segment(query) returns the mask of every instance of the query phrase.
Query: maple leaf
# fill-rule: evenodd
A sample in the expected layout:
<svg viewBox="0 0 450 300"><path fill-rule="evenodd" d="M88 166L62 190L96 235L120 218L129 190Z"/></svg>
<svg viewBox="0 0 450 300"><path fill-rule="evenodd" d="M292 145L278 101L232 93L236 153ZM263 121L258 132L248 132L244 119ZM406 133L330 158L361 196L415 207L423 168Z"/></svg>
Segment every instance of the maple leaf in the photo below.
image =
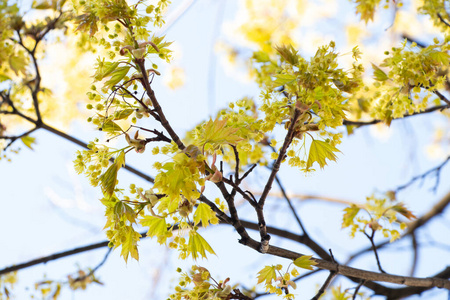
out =
<svg viewBox="0 0 450 300"><path fill-rule="evenodd" d="M140 224L143 226L147 226L148 228L147 236L153 237L157 236L157 237L166 235L167 229L167 224L165 219L153 216L145 216L144 218L140 220Z"/></svg>
<svg viewBox="0 0 450 300"><path fill-rule="evenodd" d="M204 147L207 143L211 144L215 150L220 148L224 145L230 144L234 145L238 142L242 140L242 138L235 134L239 129L227 126L227 119L219 120L217 117L214 121L211 119L207 122L199 139L199 143Z"/></svg>
<svg viewBox="0 0 450 300"><path fill-rule="evenodd" d="M338 149L326 142L318 140L313 140L311 144L307 162L306 166L306 170L310 169L314 162L318 162L322 170L326 164L327 165L326 159L336 161L337 157L334 152L340 152Z"/></svg>
<svg viewBox="0 0 450 300"><path fill-rule="evenodd" d="M317 264L312 258L312 256L302 255L304 256L298 257L298 258L294 260L294 265L298 266L298 267L310 270L314 270L313 267L313 266Z"/></svg>
<svg viewBox="0 0 450 300"><path fill-rule="evenodd" d="M417 218L411 211L407 209L403 203L399 203L391 207L391 209L399 213L405 217L409 220Z"/></svg>
<svg viewBox="0 0 450 300"><path fill-rule="evenodd" d="M215 254L214 250L211 247L207 242L197 231L193 230L192 229L189 235L188 247L189 251L195 261L198 257L199 259L199 254L200 254L202 258L206 258L206 252L208 252L212 254Z"/></svg>
<svg viewBox="0 0 450 300"><path fill-rule="evenodd" d="M200 203L196 209L195 213L194 214L194 223L197 224L201 221L202 223L202 227L206 227L209 225L209 221L212 219L213 215L213 213L211 209L208 205L204 203Z"/></svg>
<svg viewBox="0 0 450 300"><path fill-rule="evenodd" d="M122 255L126 263L128 259L129 254L133 258L137 260L139 260L139 256L137 247L137 243L140 239L141 235L137 232L130 226L126 226L126 232L124 236L125 240L122 244L121 257Z"/></svg>
<svg viewBox="0 0 450 300"><path fill-rule="evenodd" d="M117 158L116 158L114 163L100 176L100 181L103 193L110 196L113 194L117 181L117 175L120 168L124 165L125 165L125 155L123 151L121 151Z"/></svg>
<svg viewBox="0 0 450 300"><path fill-rule="evenodd" d="M343 217L343 221L342 226L343 228L348 227L353 224L353 221L360 209L357 205L353 204L351 206L344 209L345 213Z"/></svg>
<svg viewBox="0 0 450 300"><path fill-rule="evenodd" d="M271 282L277 278L276 274L275 269L276 271L276 266L265 266L263 269L258 272L258 276L257 277L258 281L257 284L264 282L264 284L271 284Z"/></svg>

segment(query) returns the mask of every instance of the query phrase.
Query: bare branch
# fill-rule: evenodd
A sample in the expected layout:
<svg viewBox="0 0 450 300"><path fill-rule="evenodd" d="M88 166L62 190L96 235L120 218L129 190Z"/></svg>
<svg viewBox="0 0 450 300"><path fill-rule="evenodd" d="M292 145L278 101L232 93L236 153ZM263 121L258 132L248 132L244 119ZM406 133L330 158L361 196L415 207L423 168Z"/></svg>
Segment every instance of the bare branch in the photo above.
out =
<svg viewBox="0 0 450 300"><path fill-rule="evenodd" d="M448 156L441 164L431 169L420 175L413 177L410 181L405 184L400 186L395 189L396 192L400 191L406 188L412 184L416 181L420 179L423 179L429 175L433 173L435 173L436 178L436 182L434 187L431 189L435 192L436 192L439 184L440 178L440 172L443 167L450 161L450 156Z"/></svg>
<svg viewBox="0 0 450 300"><path fill-rule="evenodd" d="M443 105L431 107L426 109L425 110L420 112L416 112L412 114L407 114L403 116L403 118L392 119L395 120L401 120L401 119L413 116L430 113L438 110L442 111L442 110L450 108L450 104L446 104L448 105ZM358 121L344 120L342 125L351 125L359 127L376 124L379 123L383 122L382 120L362 121Z"/></svg>

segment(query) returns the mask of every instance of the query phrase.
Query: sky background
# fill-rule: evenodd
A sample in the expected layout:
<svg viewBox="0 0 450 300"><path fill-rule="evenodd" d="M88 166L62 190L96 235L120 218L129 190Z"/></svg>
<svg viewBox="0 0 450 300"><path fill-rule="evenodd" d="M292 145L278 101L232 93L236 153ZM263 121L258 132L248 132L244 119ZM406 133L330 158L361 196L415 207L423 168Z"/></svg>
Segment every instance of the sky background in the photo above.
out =
<svg viewBox="0 0 450 300"><path fill-rule="evenodd" d="M32 134L38 142L33 151L25 148L9 162L0 161L0 197L2 205L0 212L1 243L0 252L0 268L57 252L105 240L103 208L97 199L101 197L99 189L91 187L85 178L75 173L71 163L80 147L42 130ZM439 164L443 158L432 158L427 150L432 142L434 128L448 122L437 114L393 121L391 128L374 126L357 129L354 135L344 137L337 163L332 162L323 170L307 176L284 165L279 175L289 193L321 195L361 203L374 192L383 192L408 182L412 176L422 173ZM230 102L246 96L257 98L259 92L256 85L249 81L242 66L230 67L220 51L215 51L217 41L239 45L230 33L239 6L238 1L217 1L197 0L166 32L168 40L174 40L175 59L173 64L184 70L185 85L176 90L169 90L163 79L156 78L153 84L158 98L175 130L181 132L188 130ZM179 263L176 259L177 253L169 251L149 238L140 242L140 262L130 260L127 265L115 250L96 274L105 285L90 285L86 291L63 290L60 299L165 299L177 282L176 267L187 269L194 263L190 260ZM256 284L255 275L264 265L282 263L287 267L288 261L262 255L237 243L238 235L228 225L201 232L218 255L197 263L208 268L215 279L231 278L231 283L242 283L246 288ZM309 200L293 202L313 238L326 249L331 248L337 260L345 261L348 253L368 246L368 240L361 238L349 239L347 230L341 230L342 210L346 207L340 204ZM304 26L298 34L302 54L309 57L322 39L326 44L331 38L337 42L338 51L344 53L353 48L345 44L344 22L356 19L351 6L344 0L333 6L330 1L317 1L303 17ZM18 275L19 282L14 290L17 299L26 299L35 293L33 283L45 278L61 281L79 268L95 267L103 258L108 249L97 250L58 260L20 271ZM442 169L439 187L435 194L429 190L435 184L434 177L427 178L421 186L416 183L398 195L418 217L449 192L450 170L448 166ZM411 260L410 239L406 239L391 247L396 251L380 251L381 261L386 271L394 274L408 274ZM436 240L450 248L450 215L448 210L419 232L419 241ZM428 259L418 265L416 276L428 276L450 264L450 256L443 250L426 247L419 255ZM299 233L300 229L291 216L286 217L286 206L282 199L270 198L267 204L267 223ZM327 276L328 272L321 272L300 283L296 291L299 299L310 299ZM377 23L367 25L374 33L366 40L366 44L388 45L395 36L380 41L378 35L383 33L389 23L389 11L385 11L387 20L377 19ZM127 163L146 173L154 175L152 154L127 155ZM74 136L85 141L92 140L97 134L86 122L74 121L68 131ZM354 261L353 266L376 271L376 261L370 253ZM127 186L132 182L139 186L148 186L144 181L122 170L120 176L121 186ZM270 244L285 247L306 254L312 254L305 247L273 238ZM250 188L257 191L258 184L267 178L267 171L258 169L248 183ZM422 299L447 299L447 294L434 290L423 294ZM242 205L240 214L244 220L256 220L252 210ZM319 27L312 12L329 13ZM243 47L240 53L243 57L251 51ZM333 284L348 283L345 279L337 279ZM162 64L162 76L169 67ZM173 1L182 5L191 1ZM425 42L430 38L421 36Z"/></svg>

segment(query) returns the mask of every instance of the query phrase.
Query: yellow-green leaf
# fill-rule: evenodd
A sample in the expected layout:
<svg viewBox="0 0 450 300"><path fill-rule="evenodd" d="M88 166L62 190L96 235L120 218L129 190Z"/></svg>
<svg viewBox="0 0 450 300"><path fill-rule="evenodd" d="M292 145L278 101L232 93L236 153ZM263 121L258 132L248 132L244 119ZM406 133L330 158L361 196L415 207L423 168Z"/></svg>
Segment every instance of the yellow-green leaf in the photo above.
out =
<svg viewBox="0 0 450 300"><path fill-rule="evenodd" d="M120 152L120 153L113 164L100 176L100 182L102 190L105 195L111 196L113 193L116 185L117 179L117 175L119 170L125 163L125 155L123 151Z"/></svg>
<svg viewBox="0 0 450 300"><path fill-rule="evenodd" d="M275 78L275 80L273 82L275 86L279 86L291 83L295 81L296 80L296 76L291 74L279 74L274 76Z"/></svg>
<svg viewBox="0 0 450 300"><path fill-rule="evenodd" d="M376 65L372 63L372 68L373 66L374 71L373 75L376 80L379 81L384 81L388 79L389 79L388 75L377 66Z"/></svg>
<svg viewBox="0 0 450 300"><path fill-rule="evenodd" d="M120 126L115 123L115 122L110 119L107 119L102 125L101 130L106 132L109 133L123 132L123 131Z"/></svg>
<svg viewBox="0 0 450 300"><path fill-rule="evenodd" d="M166 234L167 230L167 224L165 219L154 216L145 216L140 220L140 224L143 226L149 227L148 228L147 236L154 237L164 236Z"/></svg>
<svg viewBox="0 0 450 300"><path fill-rule="evenodd" d="M32 145L33 144L35 143L35 138L28 136L25 136L21 137L21 140L24 144L26 146L30 149L33 150Z"/></svg>
<svg viewBox="0 0 450 300"><path fill-rule="evenodd" d="M340 152L338 149L326 142L318 140L313 140L310 147L306 168L307 170L310 169L314 162L318 162L322 170L326 164L327 165L326 159L336 161L337 157L334 152Z"/></svg>
<svg viewBox="0 0 450 300"><path fill-rule="evenodd" d="M225 145L230 144L234 145L243 139L237 135L238 128L234 128L227 125L227 119L219 120L218 116L214 121L211 119L207 122L201 135L199 141L200 145L204 146L205 144L210 143L214 149L218 149Z"/></svg>
<svg viewBox="0 0 450 300"><path fill-rule="evenodd" d="M189 238L188 245L189 254L192 255L193 259L195 260L201 256L202 258L206 258L207 256L206 252L208 252L215 255L215 253L211 247L207 242L197 231L193 230L191 230L189 234Z"/></svg>
<svg viewBox="0 0 450 300"><path fill-rule="evenodd" d="M287 62L292 65L294 65L298 63L298 57L297 52L292 45L287 45L289 46L284 45L282 46L276 46L275 48L278 52L284 59Z"/></svg>
<svg viewBox="0 0 450 300"><path fill-rule="evenodd" d="M133 258L137 260L139 260L139 256L137 247L137 243L140 239L141 235L132 228L132 226L128 226L125 228L125 232L126 231L124 236L125 238L121 245L122 245L121 256L124 256L123 257L126 263L128 259L129 254Z"/></svg>
<svg viewBox="0 0 450 300"><path fill-rule="evenodd" d="M359 207L354 204L351 205L351 206L344 209L345 213L343 217L342 228L345 228L350 226L354 223L353 221L360 209Z"/></svg>
<svg viewBox="0 0 450 300"><path fill-rule="evenodd" d="M125 110L116 111L114 114L114 120L119 120L124 119L131 115L135 110L133 109L123 109Z"/></svg>
<svg viewBox="0 0 450 300"><path fill-rule="evenodd" d="M194 214L194 223L197 225L201 220L203 228L204 227L207 227L209 224L209 222L213 216L214 213L213 213L211 209L208 205L204 203L200 203L196 209L195 213Z"/></svg>
<svg viewBox="0 0 450 300"><path fill-rule="evenodd" d="M311 256L304 255L294 260L294 265L298 266L298 267L310 270L314 270L312 266L317 265L317 262L313 261L315 260L311 258L313 257Z"/></svg>
<svg viewBox="0 0 450 300"><path fill-rule="evenodd" d="M276 271L275 273L276 267L274 266L265 266L263 269L258 272L258 276L257 277L258 281L257 284L264 282L265 285L270 284L271 284L272 281L276 279Z"/></svg>

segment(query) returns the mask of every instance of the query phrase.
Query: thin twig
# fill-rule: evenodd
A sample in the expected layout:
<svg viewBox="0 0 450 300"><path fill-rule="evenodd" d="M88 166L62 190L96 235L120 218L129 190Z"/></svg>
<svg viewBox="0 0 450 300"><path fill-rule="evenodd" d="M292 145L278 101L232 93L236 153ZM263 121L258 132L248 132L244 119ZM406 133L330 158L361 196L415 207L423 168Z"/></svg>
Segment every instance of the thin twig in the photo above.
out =
<svg viewBox="0 0 450 300"><path fill-rule="evenodd" d="M450 156L448 156L441 164L431 169L420 175L414 177L408 182L407 183L396 188L395 191L398 192L406 188L412 184L416 181L420 179L423 179L432 173L436 173L436 181L435 186L431 189L435 192L436 192L439 184L440 178L440 172L443 167L450 161Z"/></svg>

